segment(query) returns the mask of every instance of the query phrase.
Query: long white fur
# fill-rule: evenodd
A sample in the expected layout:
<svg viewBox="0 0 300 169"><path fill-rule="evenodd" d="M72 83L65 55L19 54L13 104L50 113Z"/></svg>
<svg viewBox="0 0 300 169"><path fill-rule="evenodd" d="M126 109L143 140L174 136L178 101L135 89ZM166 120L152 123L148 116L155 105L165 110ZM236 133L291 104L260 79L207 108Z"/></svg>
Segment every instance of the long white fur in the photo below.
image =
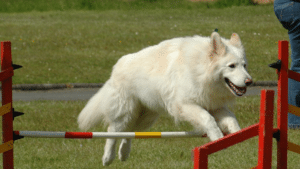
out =
<svg viewBox="0 0 300 169"><path fill-rule="evenodd" d="M157 45L148 47L136 53L126 55L120 58L114 67L110 78L104 85L88 102L78 117L79 128L83 130L87 130L101 121L108 125L108 132L142 131L149 128L156 121L160 114L164 113L168 113L177 120L189 121L194 127L196 131L206 133L211 140L215 140L223 137L222 131L228 133L232 133L241 130L233 113L228 110L227 105L234 100L235 96L230 90L223 78L227 78L238 87L245 87L245 80L251 78L244 66L247 62L245 57L245 53L240 38L235 32L229 40L220 37L218 33L214 32L210 37L204 37L196 36L192 37L176 38L164 41ZM103 165L109 165L115 157L115 151L116 139L107 139L103 159ZM131 139L123 139L119 149L119 159L126 160L129 156L131 143ZM237 67L233 69L228 66L234 63Z"/></svg>

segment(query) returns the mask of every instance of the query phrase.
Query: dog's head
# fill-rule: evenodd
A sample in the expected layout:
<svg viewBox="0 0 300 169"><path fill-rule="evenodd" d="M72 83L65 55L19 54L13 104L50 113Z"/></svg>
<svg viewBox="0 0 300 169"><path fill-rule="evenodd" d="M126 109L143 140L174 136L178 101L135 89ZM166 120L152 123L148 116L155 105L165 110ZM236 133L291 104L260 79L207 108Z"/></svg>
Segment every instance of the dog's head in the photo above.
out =
<svg viewBox="0 0 300 169"><path fill-rule="evenodd" d="M211 36L211 40L210 44L211 50L209 54L210 59L213 66L213 73L218 75L214 76L219 78L214 80L221 80L224 85L236 96L241 96L246 93L246 87L252 84L252 80L251 76L247 73L247 62L243 46L239 37L237 33L233 33L230 40L227 40L220 37L218 33L214 32Z"/></svg>

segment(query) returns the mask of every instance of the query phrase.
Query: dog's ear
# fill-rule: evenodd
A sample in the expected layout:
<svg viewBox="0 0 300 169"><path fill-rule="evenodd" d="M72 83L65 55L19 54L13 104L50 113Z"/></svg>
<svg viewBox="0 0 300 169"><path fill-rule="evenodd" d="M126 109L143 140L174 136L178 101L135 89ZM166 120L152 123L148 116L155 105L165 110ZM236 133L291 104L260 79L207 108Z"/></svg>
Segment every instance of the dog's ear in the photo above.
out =
<svg viewBox="0 0 300 169"><path fill-rule="evenodd" d="M226 48L225 44L221 41L221 37L220 36L217 32L213 32L211 35L211 43L210 45L212 50L211 51L210 55L211 59L213 59L217 56L224 56L226 52Z"/></svg>
<svg viewBox="0 0 300 169"><path fill-rule="evenodd" d="M230 43L231 44L236 47L241 48L242 46L241 40L238 34L237 33L233 33L231 36Z"/></svg>

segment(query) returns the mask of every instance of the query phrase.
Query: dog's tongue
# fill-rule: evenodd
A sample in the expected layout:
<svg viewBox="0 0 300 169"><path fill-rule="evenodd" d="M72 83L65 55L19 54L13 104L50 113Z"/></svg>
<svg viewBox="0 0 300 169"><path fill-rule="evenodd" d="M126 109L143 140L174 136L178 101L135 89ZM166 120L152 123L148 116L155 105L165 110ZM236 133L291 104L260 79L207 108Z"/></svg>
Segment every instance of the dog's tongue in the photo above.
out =
<svg viewBox="0 0 300 169"><path fill-rule="evenodd" d="M235 85L230 81L229 82L230 86L231 90L232 90L239 96L241 96L246 93L246 87L239 87Z"/></svg>
<svg viewBox="0 0 300 169"><path fill-rule="evenodd" d="M237 94L237 95L241 96L246 93L246 89L247 91L246 87L239 87L235 86L235 91Z"/></svg>

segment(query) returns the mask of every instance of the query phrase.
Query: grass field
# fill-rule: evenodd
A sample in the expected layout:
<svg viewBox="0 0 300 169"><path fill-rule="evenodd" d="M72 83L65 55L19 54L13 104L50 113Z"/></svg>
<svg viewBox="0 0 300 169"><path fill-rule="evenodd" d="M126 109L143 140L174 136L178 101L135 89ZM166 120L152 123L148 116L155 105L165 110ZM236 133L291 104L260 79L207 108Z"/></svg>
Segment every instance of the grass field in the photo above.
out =
<svg viewBox="0 0 300 169"><path fill-rule="evenodd" d="M14 5L10 1L0 0L0 41L8 40L12 41L12 54L14 63L23 65L22 69L16 71L13 80L13 84L68 83L104 83L109 77L112 67L120 57L126 54L138 51L147 46L156 44L163 40L183 36L191 36L196 35L209 36L215 28L218 28L220 35L227 38L234 32L239 34L245 47L249 65L249 71L255 81L268 80L277 80L277 75L267 65L277 59L277 40L288 40L287 32L280 24L274 14L272 5L258 6L234 6L227 8L216 8L210 3L201 3L180 2L172 6L160 0L146 0L133 3L125 1L112 5L108 0L98 1L79 0L73 1L61 0L57 3L43 5L43 3L50 3L54 1L34 0L28 0L27 6L22 6L22 0L14 0ZM39 139L26 138L15 142L14 148L15 160L15 168L29 169L52 168L85 168L89 169L102 168L102 157L105 140ZM139 169L146 168L178 168L182 169L192 168L191 151L194 147L202 145L208 142L208 138L195 138L191 139L142 139L133 141L131 156L127 162L120 162L117 158L109 168ZM34 101L30 102L14 102L14 108L27 114L14 120L14 130L71 131L79 131L75 120L87 101ZM256 165L258 152L257 137L209 156L209 168L249 168ZM259 96L238 98L234 111L242 128L258 122L259 118ZM177 127L168 115L163 115L149 131L189 131L193 129L188 123L180 123ZM299 155L289 151L288 160L288 169L300 168ZM289 140L300 145L299 130L289 130ZM273 168L276 168L276 146L273 146ZM98 126L89 131L106 131L104 127ZM0 157L0 168L2 162Z"/></svg>
<svg viewBox="0 0 300 169"><path fill-rule="evenodd" d="M156 44L166 39L177 37L198 35L209 36L215 28L218 28L220 35L229 39L233 31L239 34L245 47L249 65L249 71L255 81L276 80L276 73L266 66L277 59L277 40L288 40L287 32L280 24L274 14L272 5L264 6L243 6L220 9L216 8L190 8L127 10L79 10L34 12L0 13L0 41L11 40L13 62L24 66L21 70L15 71L14 84L67 83L103 83L109 78L112 67L120 57L126 54L138 51L147 46Z"/></svg>
<svg viewBox="0 0 300 169"><path fill-rule="evenodd" d="M60 11L75 10L95 10L99 11L114 10L134 10L157 9L187 9L189 10L194 9L217 8L224 8L234 6L244 6L255 5L248 0L214 0L214 2L191 2L194 0L71 0L73 1L65 0L58 0L54 1L42 0L26 0L26 3L22 0L11 0L13 1L0 0L1 5L0 8L0 12L19 12L42 11L40 12L56 10Z"/></svg>
<svg viewBox="0 0 300 169"><path fill-rule="evenodd" d="M15 163L16 168L28 169L53 168L71 168L75 169L84 168L89 169L102 168L102 164L101 160L105 141L100 139L88 140L54 139L25 138L16 141L14 145ZM129 169L154 168L158 169L165 168L172 168L185 169L192 168L191 151L194 147L202 145L208 142L208 138L193 138L191 139L139 139L133 140L131 156L127 162L120 162L117 158L109 168L120 168ZM76 119L79 113L84 106L86 102L82 101L35 101L31 102L14 102L14 108L26 114L14 120L14 130L30 130L53 131L79 131L77 126ZM249 168L257 164L258 145L258 136L251 139L216 153L209 156L209 168L215 169L226 168L235 168L240 169L245 168ZM259 122L259 108L260 100L259 96L254 96L240 98L233 109L242 128ZM162 115L155 125L149 131L191 131L192 127L186 123L181 123L176 127L173 120L170 116ZM292 152L288 152L288 168L295 169L300 167L298 154ZM299 130L289 130L289 140L297 144L300 144ZM273 168L276 168L276 143L274 140L273 153ZM91 129L90 131L107 131L100 125ZM0 167L2 163L0 157Z"/></svg>

